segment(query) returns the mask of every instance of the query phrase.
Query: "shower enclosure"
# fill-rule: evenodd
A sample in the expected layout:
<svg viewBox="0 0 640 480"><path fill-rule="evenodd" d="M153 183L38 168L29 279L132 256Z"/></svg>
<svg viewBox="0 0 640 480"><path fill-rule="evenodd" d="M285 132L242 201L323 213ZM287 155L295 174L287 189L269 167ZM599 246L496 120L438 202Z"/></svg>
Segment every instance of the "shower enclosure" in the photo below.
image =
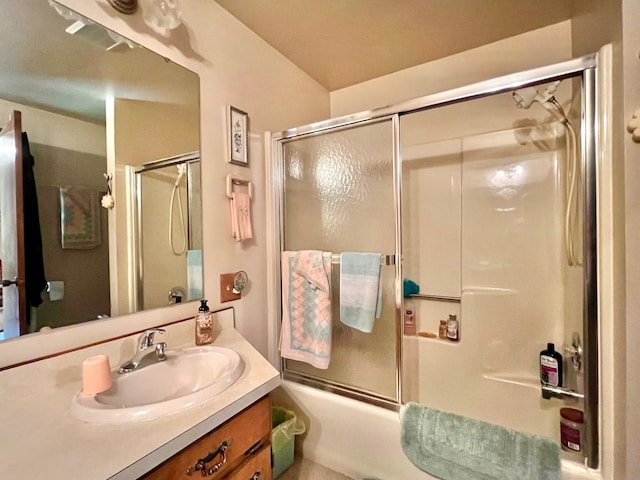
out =
<svg viewBox="0 0 640 480"><path fill-rule="evenodd" d="M191 301L202 297L202 222L200 152L195 152L147 163L130 172L134 202L136 232L134 246L137 252L133 257L138 259L135 275L135 292L136 310L146 309L184 301Z"/></svg>
<svg viewBox="0 0 640 480"><path fill-rule="evenodd" d="M279 226L273 231L272 259L274 283L279 284L278 260L282 251L303 250L380 252L384 261L381 270L383 309L370 334L354 331L339 322L339 268L335 264L332 275L333 343L329 368L324 371L299 361L282 360L284 378L393 409L409 401L530 433L558 438L559 408L568 406L585 411L585 440L576 461L585 456L591 469L599 465L598 384L598 327L595 136L595 55L560 64L528 71L432 95L394 106L290 130L272 135L272 207ZM551 342L565 356L563 385L541 388L539 354ZM452 316L459 322L459 339L455 342L438 337L440 322ZM403 335L403 314L408 308L415 313L419 335ZM403 292L404 279L419 285L419 293ZM277 304L272 311L275 316L286 306ZM281 298L274 288L273 299Z"/></svg>

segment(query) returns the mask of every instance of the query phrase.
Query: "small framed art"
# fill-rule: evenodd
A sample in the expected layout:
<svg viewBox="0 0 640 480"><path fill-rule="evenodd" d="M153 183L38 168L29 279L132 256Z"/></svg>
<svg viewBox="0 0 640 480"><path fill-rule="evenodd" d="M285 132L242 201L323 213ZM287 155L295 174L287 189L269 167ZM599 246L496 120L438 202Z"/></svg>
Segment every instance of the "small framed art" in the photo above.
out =
<svg viewBox="0 0 640 480"><path fill-rule="evenodd" d="M232 106L228 106L227 117L228 129L227 133L228 157L228 162L239 165L248 166L248 114Z"/></svg>

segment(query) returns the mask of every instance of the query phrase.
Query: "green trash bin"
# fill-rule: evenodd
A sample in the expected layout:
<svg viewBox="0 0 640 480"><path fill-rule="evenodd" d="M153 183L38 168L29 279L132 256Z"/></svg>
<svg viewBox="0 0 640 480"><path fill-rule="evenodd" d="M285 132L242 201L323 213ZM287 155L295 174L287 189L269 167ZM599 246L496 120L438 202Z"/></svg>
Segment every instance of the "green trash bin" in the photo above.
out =
<svg viewBox="0 0 640 480"><path fill-rule="evenodd" d="M294 458L295 435L299 435L305 432L306 428L303 422L297 419L295 412L281 407L274 406L272 409L272 444L273 466L273 478L275 479L293 464Z"/></svg>

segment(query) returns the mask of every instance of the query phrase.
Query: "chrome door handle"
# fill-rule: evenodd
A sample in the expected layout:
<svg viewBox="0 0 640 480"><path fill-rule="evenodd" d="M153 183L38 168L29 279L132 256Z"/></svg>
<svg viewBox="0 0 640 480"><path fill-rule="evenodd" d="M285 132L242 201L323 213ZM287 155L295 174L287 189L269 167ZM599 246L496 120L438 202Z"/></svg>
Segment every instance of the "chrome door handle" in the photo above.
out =
<svg viewBox="0 0 640 480"><path fill-rule="evenodd" d="M11 285L15 285L17 286L19 281L17 277L16 277L12 280L2 279L1 281L2 287L7 287Z"/></svg>

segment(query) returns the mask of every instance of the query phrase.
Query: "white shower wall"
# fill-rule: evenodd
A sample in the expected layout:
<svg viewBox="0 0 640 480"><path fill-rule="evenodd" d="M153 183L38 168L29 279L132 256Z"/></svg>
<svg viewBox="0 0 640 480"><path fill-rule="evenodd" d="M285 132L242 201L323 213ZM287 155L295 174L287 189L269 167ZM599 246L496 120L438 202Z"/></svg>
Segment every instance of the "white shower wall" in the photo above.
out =
<svg viewBox="0 0 640 480"><path fill-rule="evenodd" d="M560 351L567 338L565 332L580 327L581 292L569 289L564 251L564 168L566 158L561 126L541 126L536 143L522 142L524 132L517 128L403 148L403 186L404 276L418 282L421 293L461 298L461 304L419 299L405 300L416 308L420 331L438 332L439 321L454 313L460 319L460 342L405 336L404 364L405 398L438 409L532 433L559 438L558 409L565 404L557 400L542 400L540 396L538 354L552 341ZM568 371L570 382L576 380Z"/></svg>

